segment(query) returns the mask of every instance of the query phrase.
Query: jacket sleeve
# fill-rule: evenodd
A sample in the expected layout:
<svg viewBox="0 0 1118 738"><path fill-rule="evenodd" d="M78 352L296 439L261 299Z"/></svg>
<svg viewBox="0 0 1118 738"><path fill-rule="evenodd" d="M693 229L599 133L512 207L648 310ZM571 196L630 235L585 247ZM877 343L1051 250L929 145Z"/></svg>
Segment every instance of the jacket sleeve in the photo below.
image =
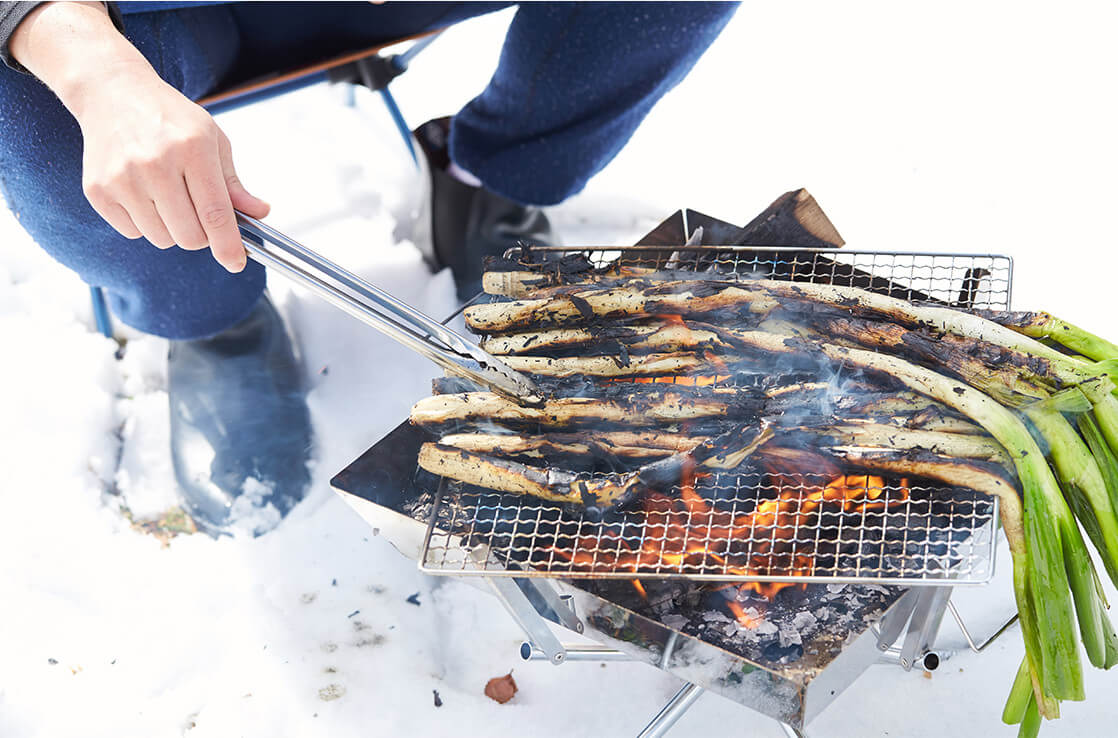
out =
<svg viewBox="0 0 1118 738"><path fill-rule="evenodd" d="M18 26L30 12L43 3L39 2L5 2L0 2L0 60L10 68L22 72L27 72L11 55L9 46L11 38ZM106 3L111 18L117 29L123 32L123 25L121 13L115 2Z"/></svg>

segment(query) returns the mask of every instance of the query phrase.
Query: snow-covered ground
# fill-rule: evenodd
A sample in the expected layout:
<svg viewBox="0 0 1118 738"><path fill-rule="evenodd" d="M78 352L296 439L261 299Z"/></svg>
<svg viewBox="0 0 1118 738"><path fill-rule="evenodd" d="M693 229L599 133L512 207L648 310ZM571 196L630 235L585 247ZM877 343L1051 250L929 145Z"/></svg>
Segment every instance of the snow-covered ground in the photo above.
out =
<svg viewBox="0 0 1118 738"><path fill-rule="evenodd" d="M328 490L327 480L394 425L427 389L433 367L341 314L274 280L273 290L303 348L318 439L315 490L278 529L258 539L180 535L167 545L126 521L156 517L175 501L166 448L163 341L132 335L120 361L113 343L92 331L86 292L78 279L42 256L6 211L0 216L0 480L0 737L156 736L635 735L680 682L645 665L521 664L515 649L522 636L492 598L466 585L423 577ZM827 2L747 4L685 82L661 103L622 154L583 193L554 211L568 243L628 243L681 205L743 223L786 189L808 186L853 248L1006 252L1016 259L1015 306L1047 309L1103 333L1114 334L1111 271L1118 266L1118 243L1108 219L1118 198L1113 29L1118 18L1110 4ZM409 240L408 212L418 181L376 98L359 92L357 108L343 107L338 91L319 87L222 117L244 180L275 207L270 222L436 316L454 304L448 275L428 276ZM957 654L931 677L875 666L808 728L814 736L1012 735L997 719L1022 649L1016 629L980 656ZM496 60L507 12L455 28L420 57L394 90L412 124L453 111L483 87ZM672 735L781 736L775 722L708 694L680 722ZM1115 676L1091 672L1087 704L1064 704L1064 719L1045 727L1048 736L1113 735ZM1007 599L1004 582L968 593L967 611L992 617ZM481 695L486 680L514 668L521 692L503 707Z"/></svg>

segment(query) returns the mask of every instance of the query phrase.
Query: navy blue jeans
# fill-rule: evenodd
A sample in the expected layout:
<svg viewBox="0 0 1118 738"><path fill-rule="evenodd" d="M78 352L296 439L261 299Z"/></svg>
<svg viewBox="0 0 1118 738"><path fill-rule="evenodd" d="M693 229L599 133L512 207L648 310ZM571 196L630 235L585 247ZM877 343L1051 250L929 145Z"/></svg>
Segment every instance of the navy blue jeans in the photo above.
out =
<svg viewBox="0 0 1118 738"><path fill-rule="evenodd" d="M451 158L498 193L525 204L552 205L575 193L616 155L657 100L683 78L737 8L735 3L528 3L519 8L507 34L497 70L487 88L452 119ZM0 191L22 225L45 250L92 285L105 287L115 315L138 330L178 340L211 335L236 323L250 311L265 287L264 269L252 262L241 274L229 275L204 251L158 250L143 239L132 241L119 236L91 208L81 190L81 137L78 125L48 89L32 77L0 66ZM318 60L394 38L449 25L512 3L392 3L381 5L362 3L234 3L130 14L125 2L125 33L167 82L194 100L242 78Z"/></svg>

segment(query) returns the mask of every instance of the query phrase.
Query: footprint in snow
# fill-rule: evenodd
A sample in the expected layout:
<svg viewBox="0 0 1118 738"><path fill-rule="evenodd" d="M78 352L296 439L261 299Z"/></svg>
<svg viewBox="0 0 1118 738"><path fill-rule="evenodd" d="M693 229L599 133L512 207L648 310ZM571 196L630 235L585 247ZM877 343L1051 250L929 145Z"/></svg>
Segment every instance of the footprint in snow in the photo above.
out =
<svg viewBox="0 0 1118 738"><path fill-rule="evenodd" d="M332 701L340 698L345 695L346 691L345 687L339 684L333 683L319 689L318 694L319 698L324 701Z"/></svg>

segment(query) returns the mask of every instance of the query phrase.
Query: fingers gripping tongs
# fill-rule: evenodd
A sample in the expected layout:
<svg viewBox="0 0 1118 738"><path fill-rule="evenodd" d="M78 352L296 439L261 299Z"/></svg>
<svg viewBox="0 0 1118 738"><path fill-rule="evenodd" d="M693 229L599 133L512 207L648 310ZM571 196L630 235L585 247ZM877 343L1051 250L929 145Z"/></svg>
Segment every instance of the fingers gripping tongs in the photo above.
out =
<svg viewBox="0 0 1118 738"><path fill-rule="evenodd" d="M245 249L250 257L308 289L316 295L436 363L451 373L477 382L523 403L532 404L543 402L543 397L531 380L440 323L261 222L238 212L236 217Z"/></svg>

